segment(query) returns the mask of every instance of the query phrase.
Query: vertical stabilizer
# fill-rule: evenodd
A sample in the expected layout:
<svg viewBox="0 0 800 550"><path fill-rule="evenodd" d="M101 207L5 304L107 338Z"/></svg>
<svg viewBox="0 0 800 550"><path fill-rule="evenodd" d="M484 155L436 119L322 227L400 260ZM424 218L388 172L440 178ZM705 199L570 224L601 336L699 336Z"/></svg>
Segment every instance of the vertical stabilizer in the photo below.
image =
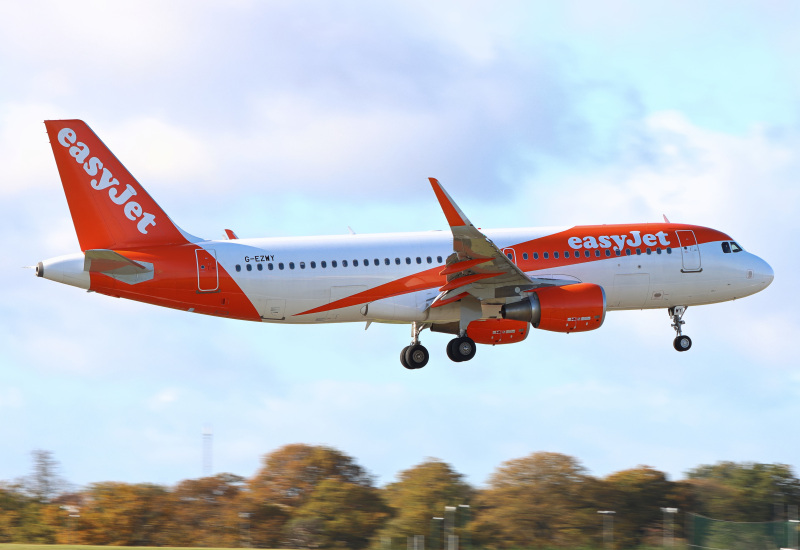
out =
<svg viewBox="0 0 800 550"><path fill-rule="evenodd" d="M81 120L56 120L45 123L79 242L82 250L130 248L171 244L184 244L192 238L177 227L147 192L87 125Z"/></svg>

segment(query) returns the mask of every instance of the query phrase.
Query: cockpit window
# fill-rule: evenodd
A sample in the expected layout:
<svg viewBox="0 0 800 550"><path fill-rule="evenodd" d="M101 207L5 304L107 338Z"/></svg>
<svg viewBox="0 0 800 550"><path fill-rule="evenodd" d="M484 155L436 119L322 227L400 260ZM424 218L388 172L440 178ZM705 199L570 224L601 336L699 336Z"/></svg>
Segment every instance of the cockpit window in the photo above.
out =
<svg viewBox="0 0 800 550"><path fill-rule="evenodd" d="M730 242L731 251L735 253L743 251L743 250L737 243L732 241L733 242Z"/></svg>
<svg viewBox="0 0 800 550"><path fill-rule="evenodd" d="M730 244L729 242L721 242L722 250L725 253L731 253Z"/></svg>

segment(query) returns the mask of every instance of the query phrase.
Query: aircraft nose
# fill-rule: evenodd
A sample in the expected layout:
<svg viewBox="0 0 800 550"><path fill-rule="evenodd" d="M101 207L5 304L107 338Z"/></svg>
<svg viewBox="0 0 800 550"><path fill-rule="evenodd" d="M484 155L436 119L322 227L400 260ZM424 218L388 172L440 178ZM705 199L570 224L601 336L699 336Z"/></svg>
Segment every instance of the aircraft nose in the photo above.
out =
<svg viewBox="0 0 800 550"><path fill-rule="evenodd" d="M771 266L767 262L762 259L757 257L757 262L754 270L756 279L764 284L764 289L768 286L773 282L774 278L774 272Z"/></svg>

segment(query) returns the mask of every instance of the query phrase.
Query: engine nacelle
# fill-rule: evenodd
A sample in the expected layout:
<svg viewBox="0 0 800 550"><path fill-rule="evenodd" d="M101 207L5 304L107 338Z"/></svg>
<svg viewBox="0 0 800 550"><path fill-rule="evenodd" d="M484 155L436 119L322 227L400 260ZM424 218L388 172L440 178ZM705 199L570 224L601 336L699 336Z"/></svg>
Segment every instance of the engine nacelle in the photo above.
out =
<svg viewBox="0 0 800 550"><path fill-rule="evenodd" d="M470 322L467 328L466 335L477 343L492 345L513 343L522 341L528 336L530 325L526 322L502 319L481 319Z"/></svg>
<svg viewBox="0 0 800 550"><path fill-rule="evenodd" d="M606 299L604 289L598 285L589 283L580 283L571 285L540 288L532 293L528 298L518 302L504 305L501 309L501 314L504 319L527 322L531 323L535 328L557 332L582 332L599 328L604 320L606 309Z"/></svg>

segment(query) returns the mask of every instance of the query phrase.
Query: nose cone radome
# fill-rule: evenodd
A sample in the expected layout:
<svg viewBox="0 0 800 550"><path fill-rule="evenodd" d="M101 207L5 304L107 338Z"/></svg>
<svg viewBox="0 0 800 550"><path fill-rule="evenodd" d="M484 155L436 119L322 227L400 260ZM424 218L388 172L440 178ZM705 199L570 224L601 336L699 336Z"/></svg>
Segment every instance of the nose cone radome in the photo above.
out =
<svg viewBox="0 0 800 550"><path fill-rule="evenodd" d="M754 269L754 279L758 282L762 284L764 289L774 281L774 272L771 266L767 262L756 256L756 263Z"/></svg>

